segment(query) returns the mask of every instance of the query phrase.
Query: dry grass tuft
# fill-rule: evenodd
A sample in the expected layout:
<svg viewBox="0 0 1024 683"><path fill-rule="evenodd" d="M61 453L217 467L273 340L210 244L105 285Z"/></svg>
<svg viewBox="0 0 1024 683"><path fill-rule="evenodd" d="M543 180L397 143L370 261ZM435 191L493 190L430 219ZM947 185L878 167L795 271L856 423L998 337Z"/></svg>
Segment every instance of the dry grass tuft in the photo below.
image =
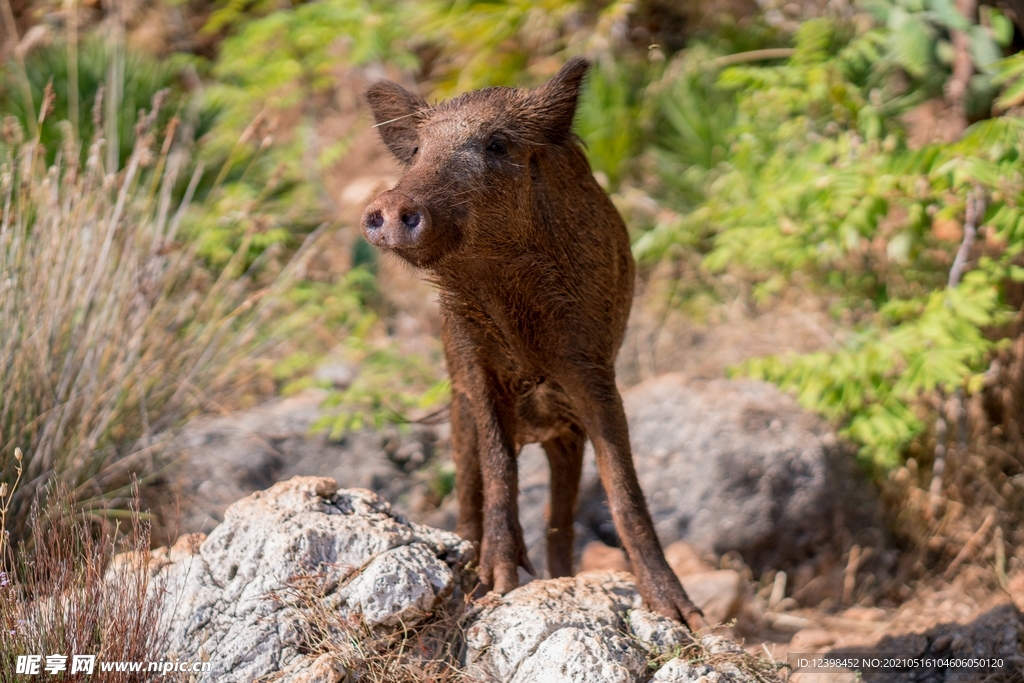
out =
<svg viewBox="0 0 1024 683"><path fill-rule="evenodd" d="M682 659L695 668L705 665L718 672L733 676L737 681L750 681L758 683L780 683L784 680L783 671L789 668L787 663L752 655L733 642L720 636L710 635L701 635L699 631L696 637L685 644L655 652L648 663L651 669L659 669L673 659Z"/></svg>
<svg viewBox="0 0 1024 683"><path fill-rule="evenodd" d="M193 165L186 144L188 123L173 118L164 131L154 128L164 95L158 93L149 112L140 112L134 148L123 169L107 169L104 137L93 139L84 158L70 128L52 166L38 140L27 140L15 119L3 120L0 138L0 410L0 481L14 481L14 449L20 446L25 453L24 478L6 520L15 538L25 538L29 505L52 478L62 480L79 509L123 508L128 502L132 472L139 472L144 486L163 464L156 458L166 431L212 403L220 403L252 381L257 362L255 321L266 315L265 295L243 271L249 240L244 240L234 259L216 276L202 266L193 241L179 240L179 230L203 173L202 165ZM97 100L95 130L103 131Z"/></svg>
<svg viewBox="0 0 1024 683"><path fill-rule="evenodd" d="M101 672L100 661L156 661L164 655L165 633L161 630L157 602L145 600L149 583L149 526L137 512L129 516L130 529L118 537L98 536L86 517L74 512L74 502L68 489L57 483L49 493L45 507L34 507L28 521L32 538L36 541L31 552L22 544L16 553L10 549L5 553L0 591L0 683L24 679L15 672L17 655L22 655L61 655L67 656L65 673L58 675L40 674L64 681L101 680L105 683L127 683L144 680L146 673ZM96 655L96 666L93 675L70 674L73 654Z"/></svg>
<svg viewBox="0 0 1024 683"><path fill-rule="evenodd" d="M906 464L890 472L880 489L892 515L894 529L906 547L901 555L899 570L879 593L897 602L911 597L910 581L922 579L939 585L954 581L961 589L1006 590L1010 577L1024 570L1024 334L1016 332L1012 346L1002 349L991 365L983 391L966 398L962 392L933 399L932 406L937 417L931 431L912 444Z"/></svg>
<svg viewBox="0 0 1024 683"><path fill-rule="evenodd" d="M363 683L460 683L468 679L458 667L463 641L461 618L465 610L452 599L442 599L432 613L415 626L400 625L394 628L371 628L357 618L348 618L332 606L328 590L318 576L294 577L278 597L299 613L304 629L300 636L303 650L308 654L327 657L349 676L344 680L357 680Z"/></svg>

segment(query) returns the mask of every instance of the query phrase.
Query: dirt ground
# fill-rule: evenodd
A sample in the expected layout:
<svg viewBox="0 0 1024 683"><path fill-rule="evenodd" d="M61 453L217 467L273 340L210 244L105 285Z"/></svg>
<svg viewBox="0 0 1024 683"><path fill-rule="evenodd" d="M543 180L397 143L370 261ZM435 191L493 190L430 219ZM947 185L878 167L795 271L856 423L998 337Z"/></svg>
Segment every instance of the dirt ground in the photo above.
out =
<svg viewBox="0 0 1024 683"><path fill-rule="evenodd" d="M745 641L748 651L791 663L795 668L789 680L798 683L843 683L861 680L881 683L907 681L1024 681L1021 640L1024 629L1024 618L1007 593L970 586L970 576L949 583L933 581L914 586L911 598L896 608L852 607L838 613L816 609L797 609L789 612L765 614L765 628ZM805 672L797 665L800 658L886 657L966 657L980 653L1003 655L1007 669L998 671L968 670L957 671L921 668L911 671L900 671L885 668L864 673L860 679L852 672Z"/></svg>

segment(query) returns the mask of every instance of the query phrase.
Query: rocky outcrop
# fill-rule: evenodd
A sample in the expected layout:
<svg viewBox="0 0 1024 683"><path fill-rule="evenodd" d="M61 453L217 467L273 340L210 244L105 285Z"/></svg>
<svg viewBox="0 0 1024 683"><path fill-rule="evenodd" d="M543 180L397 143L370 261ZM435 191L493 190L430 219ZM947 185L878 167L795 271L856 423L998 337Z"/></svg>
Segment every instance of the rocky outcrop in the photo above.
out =
<svg viewBox="0 0 1024 683"><path fill-rule="evenodd" d="M168 647L183 658L209 660L214 665L208 681L247 682L270 673L310 666L308 656L300 653L301 614L293 608L288 589L298 577L314 581L330 606L373 627L417 623L454 592L457 574L472 556L472 546L450 533L416 525L392 512L389 505L371 492L358 490L338 491L333 479L300 477L253 494L228 508L224 521L190 555L185 547L156 555L154 598L163 600L162 614L169 637Z"/></svg>
<svg viewBox="0 0 1024 683"><path fill-rule="evenodd" d="M706 669L673 659L656 673L651 664L670 659L673 650L707 653L737 647L718 637L706 636L704 643L694 641L680 625L645 610L629 574L618 572L588 572L572 578L531 582L504 596L493 594L469 603L464 591L472 586L472 546L453 534L412 523L371 491L341 489L329 478L298 477L249 496L228 508L223 522L206 538L195 534L153 554L151 599L160 601L167 650L180 659L210 661L213 670L201 680L231 683L271 676L283 681L337 683L347 677L346 662L327 644L338 625L350 624L368 634L410 633L444 615L462 613L451 622L450 637L462 676L481 681L573 683L587 681L647 682L654 673L666 681L748 681L742 667L719 665ZM311 625L308 620L311 613L327 615L335 626ZM735 660L753 659L736 649Z"/></svg>
<svg viewBox="0 0 1024 683"><path fill-rule="evenodd" d="M601 680L610 683L627 683L641 679L646 672L648 651L656 641L668 648L688 642L687 631L675 623L644 610L628 574L613 572L585 572L575 577L531 582L484 608L466 634L468 669L478 679L528 683L540 680L551 681Z"/></svg>

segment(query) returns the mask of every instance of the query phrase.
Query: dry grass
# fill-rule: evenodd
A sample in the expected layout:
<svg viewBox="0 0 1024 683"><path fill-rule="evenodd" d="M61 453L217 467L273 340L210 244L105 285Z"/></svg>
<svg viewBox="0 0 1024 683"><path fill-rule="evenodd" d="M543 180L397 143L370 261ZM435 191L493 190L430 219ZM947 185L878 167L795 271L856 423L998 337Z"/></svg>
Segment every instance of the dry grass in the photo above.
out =
<svg viewBox="0 0 1024 683"><path fill-rule="evenodd" d="M149 527L138 513L129 516L129 529L118 537L100 536L84 516L75 514L69 490L58 484L49 494L45 508L35 507L27 521L36 544L30 553L23 544L16 552L5 552L3 579L0 583L0 683L24 678L15 673L17 655L66 655L68 668L63 677L42 675L65 681L101 680L105 683L125 683L144 680L145 674L125 672L100 672L100 661L154 661L163 658L165 635L159 624L158 603L145 600L150 581L148 569ZM97 655L94 675L70 674L73 654Z"/></svg>
<svg viewBox="0 0 1024 683"><path fill-rule="evenodd" d="M252 382L257 364L256 338L268 310L266 290L259 290L242 271L250 241L244 239L234 259L215 277L201 265L193 244L179 240L179 230L203 170L193 165L180 130L189 126L175 118L164 131L153 127L163 97L158 93L150 112L140 112L136 145L123 169L107 169L104 138L92 140L84 164L70 129L54 164L48 165L38 140L27 140L14 119L4 120L0 140L0 411L0 481L14 481L14 448L21 447L25 454L23 481L6 520L15 538L25 537L28 506L53 477L65 483L78 508L124 508L134 471L144 486L162 465L157 456L166 431L212 403L218 404ZM96 102L96 130L104 129Z"/></svg>
<svg viewBox="0 0 1024 683"><path fill-rule="evenodd" d="M301 615L302 628L300 647L305 653L318 656L325 655L350 677L344 680L357 680L363 683L460 683L468 679L458 667L463 641L463 631L461 620L465 610L452 599L442 599L437 607L414 626L403 624L393 628L371 628L356 617L348 617L333 607L322 582L318 576L294 577L278 597Z"/></svg>
<svg viewBox="0 0 1024 683"><path fill-rule="evenodd" d="M967 399L959 394L934 400L932 407L938 418L934 428L912 445L906 465L890 472L881 489L894 521L893 527L906 546L900 561L900 569L882 593L898 601L910 596L909 579L924 579L939 586L952 581L961 586L988 591L1007 589L1009 577L1024 571L1024 334L1016 333L1013 344L1000 352L986 375L986 388Z"/></svg>
<svg viewBox="0 0 1024 683"><path fill-rule="evenodd" d="M655 669L660 668L673 659L682 659L696 669L706 665L715 671L734 676L735 680L762 683L782 683L784 671L789 668L786 663L752 655L733 642L719 636L705 635L694 639L686 644L653 653L649 663L650 668Z"/></svg>
<svg viewBox="0 0 1024 683"><path fill-rule="evenodd" d="M70 127L52 165L38 137L30 140L14 118L0 122L0 508L0 682L16 680L16 656L66 654L69 670L73 654L97 655L95 675L55 676L55 680L144 681L146 673L99 672L99 661L157 661L165 655L155 601L146 602L150 537L149 515L139 512L140 491L158 479L167 462L162 450L173 430L189 416L211 406L221 408L267 373L266 352L285 340L283 331L269 332L267 324L323 231L315 231L270 284L256 282L245 265L255 223L231 260L216 274L203 266L193 241L182 239L186 216L211 209L191 204L204 169L190 157L188 122L173 118L165 130L155 126L164 95L156 95L148 112L139 112L135 145L124 168L108 168L107 142L100 135L89 143L85 156ZM104 131L101 99L94 106L95 130ZM131 531L121 534L123 520L130 520ZM221 187L215 183L208 196L215 198ZM48 96L36 127L47 114Z"/></svg>

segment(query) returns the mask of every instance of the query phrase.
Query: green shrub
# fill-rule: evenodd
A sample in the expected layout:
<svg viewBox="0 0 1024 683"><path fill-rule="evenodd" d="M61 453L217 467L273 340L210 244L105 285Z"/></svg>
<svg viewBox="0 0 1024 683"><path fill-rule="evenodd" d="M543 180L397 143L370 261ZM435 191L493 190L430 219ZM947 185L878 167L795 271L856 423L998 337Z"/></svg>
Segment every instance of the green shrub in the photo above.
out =
<svg viewBox="0 0 1024 683"><path fill-rule="evenodd" d="M100 132L107 140L107 154L113 154L118 166L126 164L135 144L135 128L140 110L148 108L157 92L165 91L166 95L157 126L162 129L175 114L181 115L188 101L176 78L186 62L185 58L160 60L136 51L124 51L97 37L91 37L73 49L77 67L77 79L70 79L68 47L63 43L38 47L29 52L24 61L24 71L12 61L0 74L0 117L13 116L24 131L34 132L46 88L50 88L52 100L49 113L38 132L40 141L47 150L47 160L52 163L67 136L62 127L69 125L77 140L92 141ZM113 70L121 73L116 91L104 87ZM197 118L197 136L202 134L210 117ZM110 130L95 131L97 121ZM83 162L89 150L83 146L81 152ZM110 131L116 129L117 135L111 136Z"/></svg>
<svg viewBox="0 0 1024 683"><path fill-rule="evenodd" d="M288 325L300 325L311 318L326 329L339 331L332 336L329 344L306 343L301 353L293 354L276 367L277 376L286 381L282 393L289 394L315 385L327 389L329 393L322 406L323 412L312 428L317 431L328 430L329 438L340 439L348 432L370 427L378 429L388 424L405 425L412 413L423 414L441 408L450 399L450 386L444 370L439 343L432 344L427 350L409 353L388 336L381 321L369 311L365 301L358 301L358 293L371 291L373 279L365 270L358 268L349 273L345 282L332 286L312 286L308 283L297 290L314 297L308 304L297 308ZM342 360L354 368L354 378L348 386L338 389L323 381L317 381L308 371L328 353L339 354ZM352 280L363 280L362 288Z"/></svg>
<svg viewBox="0 0 1024 683"><path fill-rule="evenodd" d="M408 69L415 61L405 46L405 23L397 5L376 0L327 0L299 5L242 21L238 14L248 3L225 3L211 18L211 27L232 26L237 30L220 45L220 55L210 67L211 82L205 93L205 104L218 115L199 152L207 165L220 171L197 191L208 210L185 229L200 242L200 253L217 268L247 239L247 264L255 263L268 247L280 245L286 254L332 212L322 182L322 173L347 151L350 135L326 145L319 135L318 124L334 106L336 78L342 67L386 60ZM214 199L205 199L206 188L223 187Z"/></svg>
<svg viewBox="0 0 1024 683"><path fill-rule="evenodd" d="M574 0L499 0L487 2L476 2L464 0L439 0L423 3L416 19L423 36L434 43L442 54L435 84L437 97L448 98L470 90L491 86L521 86L533 63L558 53L566 47L569 20L579 18L583 4ZM624 3L616 1L609 4L605 11L612 13L619 11Z"/></svg>
<svg viewBox="0 0 1024 683"><path fill-rule="evenodd" d="M1018 262L1024 242L1019 226L1024 208L1020 150L1024 148L1024 125L1017 117L1000 117L974 124L958 142L908 150L899 116L937 91L943 79L913 60L927 60L904 41L908 31L936 31L951 24L936 13L894 21L891 10L888 24L855 34L848 28L822 19L804 23L795 37L794 53L784 64L726 67L712 86L696 77L693 69L669 69L662 90L670 99L677 90L694 99L663 107L667 141L682 140L660 151L664 199L679 212L674 220L659 223L639 237L633 249L642 263L670 257L675 244L702 251L704 268L711 274L727 273L750 286L756 302L767 303L790 287L803 286L838 301L836 311L850 311L856 328L842 340L838 350L753 360L736 371L772 381L796 392L804 404L835 420L861 447L865 461L884 470L898 463L905 447L925 428L923 397L961 389L975 393L1012 316L1005 302L1009 285L1024 276ZM960 238L935 228L941 224L965 231L967 202L979 197L987 210L975 221L980 233L966 273L955 286L947 286ZM1016 61L981 67L1012 74Z"/></svg>

